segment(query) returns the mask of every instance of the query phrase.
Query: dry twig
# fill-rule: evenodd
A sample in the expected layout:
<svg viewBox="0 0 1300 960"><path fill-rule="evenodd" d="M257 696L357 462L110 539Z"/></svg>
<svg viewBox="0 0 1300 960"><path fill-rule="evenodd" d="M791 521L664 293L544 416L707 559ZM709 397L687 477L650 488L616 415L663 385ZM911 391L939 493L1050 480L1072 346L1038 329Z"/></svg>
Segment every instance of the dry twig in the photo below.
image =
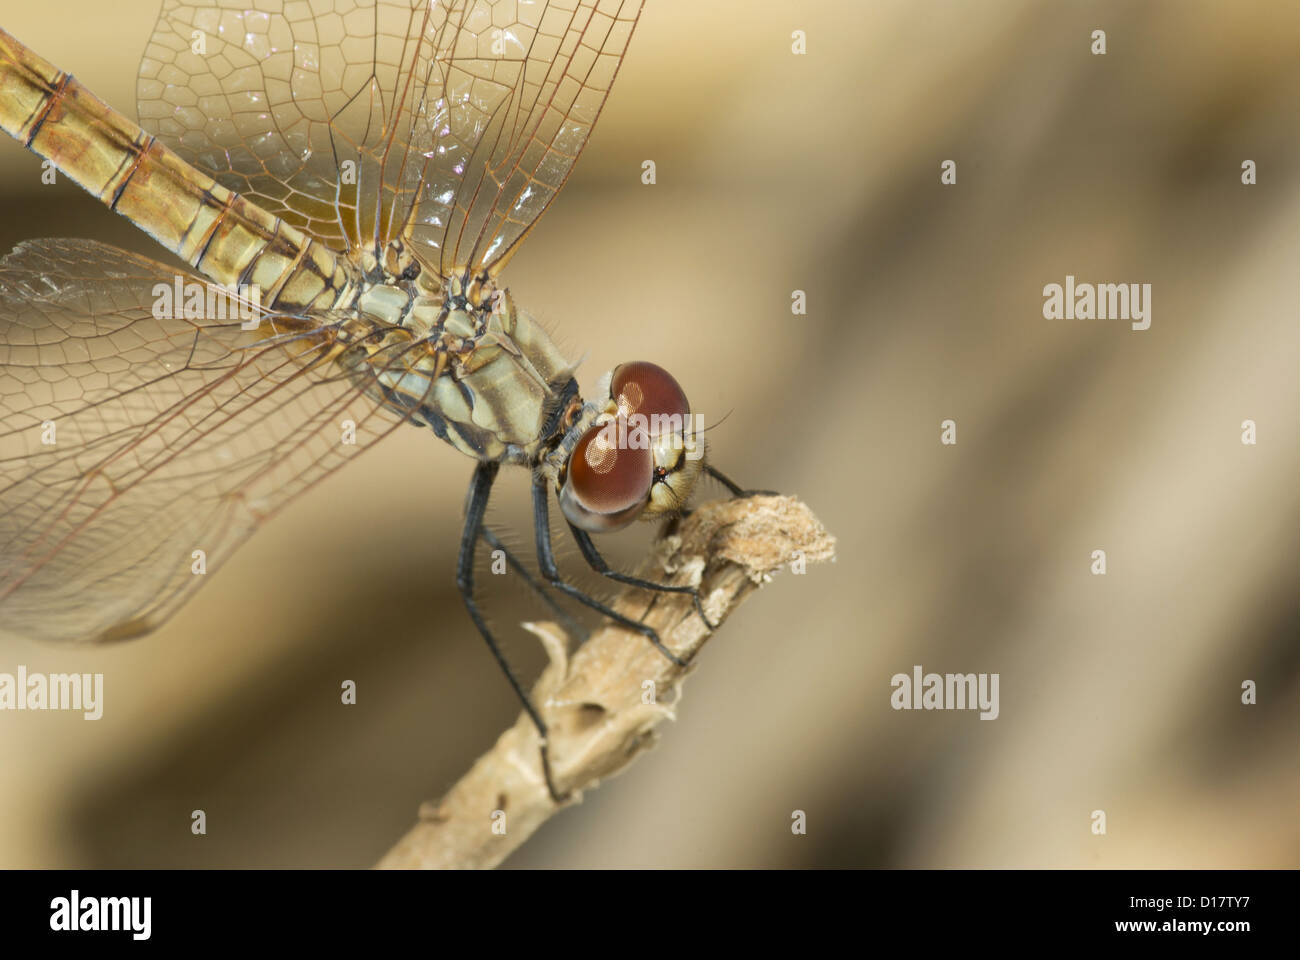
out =
<svg viewBox="0 0 1300 960"><path fill-rule="evenodd" d="M528 625L544 644L551 661L535 685L533 695L550 729L550 754L557 786L577 802L583 792L621 769L655 740L654 728L674 712L685 673L657 652L641 635L610 624L595 632L569 660L565 635L550 623ZM709 619L719 625L749 592L783 566L833 558L834 541L804 504L792 497L759 496L706 503L660 540L637 572L641 577L676 583L698 583ZM380 868L483 868L497 866L560 808L550 798L540 770L538 736L524 713L439 802L422 805L419 821L380 861ZM657 629L667 646L690 661L710 636L686 594L655 594L628 587L614 601L616 610Z"/></svg>

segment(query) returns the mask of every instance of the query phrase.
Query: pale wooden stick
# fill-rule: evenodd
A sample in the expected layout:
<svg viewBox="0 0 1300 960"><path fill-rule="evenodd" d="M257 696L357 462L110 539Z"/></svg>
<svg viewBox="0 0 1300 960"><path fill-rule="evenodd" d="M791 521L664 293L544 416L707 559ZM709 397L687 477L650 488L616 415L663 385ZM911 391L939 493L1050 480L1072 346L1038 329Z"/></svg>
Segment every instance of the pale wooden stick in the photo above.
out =
<svg viewBox="0 0 1300 960"><path fill-rule="evenodd" d="M526 625L540 638L551 660L532 691L549 729L550 753L556 784L574 802L603 779L621 770L656 739L655 727L673 712L685 673L660 654L642 635L611 624L599 629L568 661L565 635L551 623ZM804 504L792 497L758 496L705 503L658 542L636 575L676 584L699 584L705 611L719 625L743 599L782 567L800 572L804 564L833 558L835 542ZM526 713L518 719L439 802L423 804L417 824L379 861L380 868L489 868L498 865L560 808L551 799L541 772L538 735ZM619 612L656 629L668 647L689 661L711 636L688 595L653 593L628 587L612 603Z"/></svg>

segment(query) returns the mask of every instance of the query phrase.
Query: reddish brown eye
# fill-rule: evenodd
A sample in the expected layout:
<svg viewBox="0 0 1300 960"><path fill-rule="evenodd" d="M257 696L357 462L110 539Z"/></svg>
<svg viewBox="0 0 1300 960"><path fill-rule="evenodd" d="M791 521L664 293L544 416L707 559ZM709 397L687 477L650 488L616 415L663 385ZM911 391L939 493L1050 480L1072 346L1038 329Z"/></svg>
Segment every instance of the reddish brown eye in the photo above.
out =
<svg viewBox="0 0 1300 960"><path fill-rule="evenodd" d="M561 510L574 525L590 532L608 531L629 524L645 506L653 476L653 462L646 437L627 428L627 423L621 419L590 428L578 441L570 457L566 481L560 495Z"/></svg>
<svg viewBox="0 0 1300 960"><path fill-rule="evenodd" d="M666 370L651 362L640 361L622 364L613 371L609 394L617 402L619 415L626 418L638 413L646 418L646 425L652 434L664 433L663 425L680 432L690 412L689 403L680 385ZM657 421L655 417L672 419Z"/></svg>

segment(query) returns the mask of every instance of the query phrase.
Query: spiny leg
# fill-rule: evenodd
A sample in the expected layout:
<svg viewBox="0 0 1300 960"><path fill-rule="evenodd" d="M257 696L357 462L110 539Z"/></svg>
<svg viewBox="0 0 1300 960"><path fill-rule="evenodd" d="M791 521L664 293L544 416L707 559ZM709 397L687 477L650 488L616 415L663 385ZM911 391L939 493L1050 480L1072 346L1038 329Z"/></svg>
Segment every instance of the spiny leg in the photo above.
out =
<svg viewBox="0 0 1300 960"><path fill-rule="evenodd" d="M585 640L590 631L559 605L546 589L545 585L538 581L513 553L490 528L485 525L481 529L481 536L490 549L501 551L510 567L522 578L525 583L550 609L568 635L580 642Z"/></svg>
<svg viewBox="0 0 1300 960"><path fill-rule="evenodd" d="M617 582L652 591L678 593L691 595L695 608L701 619L709 630L715 629L715 625L711 622L703 609L698 590L694 587L667 585L621 573L612 569L600 554L588 533L570 523L569 528L587 563L599 574Z"/></svg>
<svg viewBox="0 0 1300 960"><path fill-rule="evenodd" d="M540 474L534 477L533 488L534 517L539 566L543 576L552 586L581 603L622 625L647 637L656 648L675 665L685 668L688 664L665 646L654 629L619 613L608 606L582 592L579 588L564 581L561 577L554 554L549 523L549 509L547 479Z"/></svg>
<svg viewBox="0 0 1300 960"><path fill-rule="evenodd" d="M472 480L457 565L457 586L471 618L538 731L541 742L541 760L544 777L552 799L558 804L563 803L565 798L555 788L548 754L547 727L497 644L473 596L475 552L492 486L499 470L499 462L480 462Z"/></svg>
<svg viewBox="0 0 1300 960"><path fill-rule="evenodd" d="M779 495L775 491L761 490L751 490L743 489L726 475L710 464L706 463L704 467L709 476L726 486L734 497L739 498L762 495L773 496Z"/></svg>

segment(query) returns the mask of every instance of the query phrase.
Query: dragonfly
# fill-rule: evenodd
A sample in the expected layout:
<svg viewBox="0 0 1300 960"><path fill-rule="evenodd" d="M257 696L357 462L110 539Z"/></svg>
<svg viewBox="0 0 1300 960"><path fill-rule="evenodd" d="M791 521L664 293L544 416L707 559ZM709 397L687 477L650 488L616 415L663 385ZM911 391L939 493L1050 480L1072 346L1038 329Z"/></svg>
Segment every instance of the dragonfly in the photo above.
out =
<svg viewBox="0 0 1300 960"><path fill-rule="evenodd" d="M710 463L681 384L652 361L626 362L602 377L585 401L571 364L502 283L501 271L563 187L609 94L641 12L641 0L365 0L350 6L329 0L165 0L138 72L138 126L10 35L0 30L0 128L189 265L186 271L99 242L67 239L27 240L0 261L0 628L40 640L108 642L139 636L166 621L244 540L294 497L404 425L423 427L474 461L457 561L457 584L470 617L538 731L546 786L558 803L544 720L490 631L474 589L475 555L480 540L506 551L483 519L501 465L530 469L537 559L545 585L646 637L665 657L685 667L654 630L620 614L565 579L556 560L548 511L553 495L585 561L608 580L648 590L687 593L711 630L696 587L659 583L620 573L603 560L591 535L681 514L702 475L747 493Z"/></svg>

